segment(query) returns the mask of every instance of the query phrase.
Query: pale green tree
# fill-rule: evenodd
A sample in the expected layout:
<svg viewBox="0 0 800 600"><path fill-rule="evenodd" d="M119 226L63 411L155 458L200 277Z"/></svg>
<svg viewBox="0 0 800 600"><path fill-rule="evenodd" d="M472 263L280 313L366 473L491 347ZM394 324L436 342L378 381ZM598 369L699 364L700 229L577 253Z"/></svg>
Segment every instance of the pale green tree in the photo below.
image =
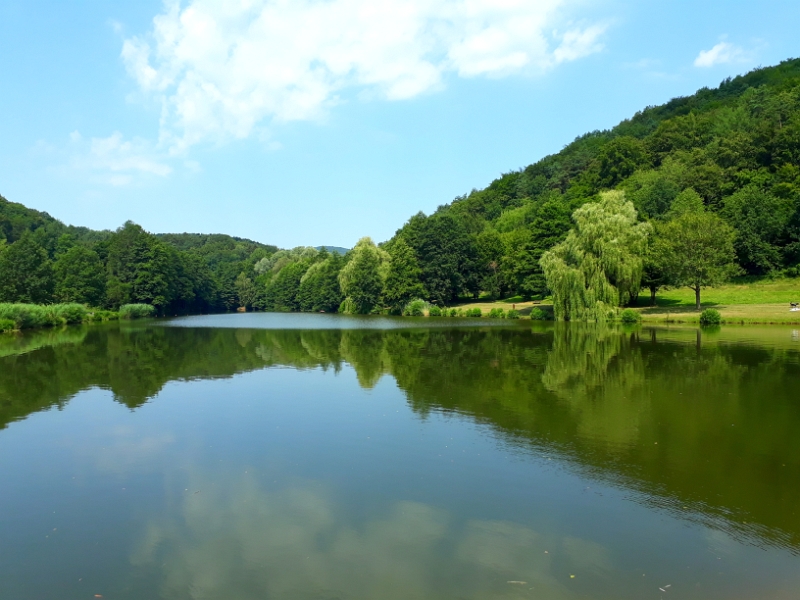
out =
<svg viewBox="0 0 800 600"><path fill-rule="evenodd" d="M573 213L574 226L564 241L543 254L540 262L546 278L548 288L552 290L555 317L560 320L601 320L618 307L627 303L637 294L641 284L645 243L652 229L650 224L638 222L636 209L620 190L601 193L599 202L587 203Z"/></svg>
<svg viewBox="0 0 800 600"><path fill-rule="evenodd" d="M344 298L340 312L359 314L368 314L377 306L381 297L390 262L390 258L387 252L377 247L369 237L365 237L358 242L351 252L350 259L339 274L339 282Z"/></svg>
<svg viewBox="0 0 800 600"><path fill-rule="evenodd" d="M240 307L252 308L257 296L257 290L251 278L247 277L246 273L241 272L237 277L234 283L236 289Z"/></svg>

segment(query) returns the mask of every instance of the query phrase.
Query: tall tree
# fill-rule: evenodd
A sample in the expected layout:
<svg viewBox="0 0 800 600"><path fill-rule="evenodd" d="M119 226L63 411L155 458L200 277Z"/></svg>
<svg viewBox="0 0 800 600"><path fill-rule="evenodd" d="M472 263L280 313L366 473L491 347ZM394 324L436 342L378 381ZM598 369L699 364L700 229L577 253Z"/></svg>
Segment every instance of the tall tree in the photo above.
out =
<svg viewBox="0 0 800 600"><path fill-rule="evenodd" d="M401 231L408 244L412 247L418 259L422 272L421 280L428 294L428 299L435 304L444 305L458 298L460 294L467 292L477 295L479 288L477 273L477 250L474 236L470 234L462 221L449 213L434 214L430 218L421 213L411 218Z"/></svg>
<svg viewBox="0 0 800 600"><path fill-rule="evenodd" d="M319 261L311 265L302 278L298 294L301 311L313 311L336 312L344 299L339 283L338 276L344 264L344 258L336 252L329 255L325 251Z"/></svg>
<svg viewBox="0 0 800 600"><path fill-rule="evenodd" d="M576 210L573 215L576 225L563 242L543 254L541 262L549 287L553 292L554 315L561 320L601 319L611 309L627 303L639 289L642 276L644 245L651 230L650 224L637 222L637 215L632 203L626 200L623 192L616 191L602 193L598 202L589 203Z"/></svg>
<svg viewBox="0 0 800 600"><path fill-rule="evenodd" d="M425 293L424 287L420 281L421 273L416 256L412 248L406 243L401 235L391 242L388 252L391 260L383 292L383 301L392 313L399 314L408 302L415 298L421 298Z"/></svg>
<svg viewBox="0 0 800 600"><path fill-rule="evenodd" d="M18 240L5 248L0 255L0 301L9 302L36 303L46 303L51 301L53 289L53 279L52 264L45 249L38 244L33 234L26 231Z"/></svg>
<svg viewBox="0 0 800 600"><path fill-rule="evenodd" d="M339 275L339 280L342 292L345 296L344 307L344 312L352 312L358 314L369 314L378 304L382 295L385 276L388 269L389 257L385 251L377 247L368 236L360 240L353 249L349 262L344 266Z"/></svg>
<svg viewBox="0 0 800 600"><path fill-rule="evenodd" d="M235 287L236 289L240 307L252 308L256 297L256 288L251 278L247 277L246 272L241 272L237 277L235 281Z"/></svg>
<svg viewBox="0 0 800 600"><path fill-rule="evenodd" d="M93 250L81 245L69 247L59 254L54 264L55 282L55 298L61 302L74 302L97 307L101 306L104 300L105 290L105 275L103 266L97 253ZM59 248L67 247L67 236L63 236L59 241Z"/></svg>
<svg viewBox="0 0 800 600"><path fill-rule="evenodd" d="M736 233L725 221L715 214L705 212L688 212L660 227L654 245L655 260L660 264L672 284L689 287L695 291L696 309L701 310L701 288L723 283L740 270L735 262L734 238Z"/></svg>

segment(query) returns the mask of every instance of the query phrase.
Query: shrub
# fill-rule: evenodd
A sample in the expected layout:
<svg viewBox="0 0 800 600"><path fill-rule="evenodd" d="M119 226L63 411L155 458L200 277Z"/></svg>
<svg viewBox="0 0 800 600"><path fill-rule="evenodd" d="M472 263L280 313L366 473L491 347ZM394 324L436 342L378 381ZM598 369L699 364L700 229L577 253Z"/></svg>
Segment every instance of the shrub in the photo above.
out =
<svg viewBox="0 0 800 600"><path fill-rule="evenodd" d="M429 310L429 316L432 317L437 317L442 316L442 312L441 308L435 305L432 305Z"/></svg>
<svg viewBox="0 0 800 600"><path fill-rule="evenodd" d="M406 306L403 311L403 316L414 316L419 317L424 316L424 312L426 307L426 302L420 299L416 299L409 302Z"/></svg>
<svg viewBox="0 0 800 600"><path fill-rule="evenodd" d="M88 313L86 307L80 304L74 303L68 303L64 304L58 304L50 307L55 318L60 322L67 324L77 324L85 321Z"/></svg>
<svg viewBox="0 0 800 600"><path fill-rule="evenodd" d="M99 309L94 311L88 315L88 320L95 322L111 321L118 320L119 316L117 312Z"/></svg>
<svg viewBox="0 0 800 600"><path fill-rule="evenodd" d="M637 323L641 321L641 315L638 311L628 308L623 310L620 314L620 320L624 323Z"/></svg>
<svg viewBox="0 0 800 600"><path fill-rule="evenodd" d="M705 309L700 316L700 325L719 325L722 319L720 314L717 310L713 309Z"/></svg>
<svg viewBox="0 0 800 600"><path fill-rule="evenodd" d="M0 318L0 333L10 332L16 329L16 324L13 320L5 318Z"/></svg>
<svg viewBox="0 0 800 600"><path fill-rule="evenodd" d="M455 317L459 316L459 310L455 308L451 308L450 310L449 308L449 316L451 317Z"/></svg>
<svg viewBox="0 0 800 600"><path fill-rule="evenodd" d="M518 311L514 309L510 309L506 314L506 318L509 319L519 319L520 317L519 311Z"/></svg>
<svg viewBox="0 0 800 600"><path fill-rule="evenodd" d="M501 319L506 317L504 310L501 308L493 308L489 311L488 318Z"/></svg>
<svg viewBox="0 0 800 600"><path fill-rule="evenodd" d="M476 308L468 309L464 313L466 317L478 318L482 317L482 312L480 308L474 307Z"/></svg>
<svg viewBox="0 0 800 600"><path fill-rule="evenodd" d="M533 320L545 321L552 320L552 316L550 313L539 308L533 308L530 314L530 318Z"/></svg>
<svg viewBox="0 0 800 600"><path fill-rule="evenodd" d="M0 319L7 319L13 321L18 329L22 329L40 327L54 325L53 319L53 315L48 312L45 307L33 304L11 303L0 304Z"/></svg>
<svg viewBox="0 0 800 600"><path fill-rule="evenodd" d="M120 319L133 319L146 318L155 316L155 308L148 304L125 304L120 307L118 313Z"/></svg>

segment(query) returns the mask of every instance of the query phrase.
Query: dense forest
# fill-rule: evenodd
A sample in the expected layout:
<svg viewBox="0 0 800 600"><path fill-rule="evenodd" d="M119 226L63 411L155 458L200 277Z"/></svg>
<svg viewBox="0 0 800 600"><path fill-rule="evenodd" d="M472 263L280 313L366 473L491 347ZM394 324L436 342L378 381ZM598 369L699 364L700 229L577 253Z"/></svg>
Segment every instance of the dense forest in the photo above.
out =
<svg viewBox="0 0 800 600"><path fill-rule="evenodd" d="M276 247L226 235L176 234L152 235L130 221L114 232L67 226L46 213L35 211L0 197L0 302L19 302L41 304L56 302L74 302L113 309L129 303L153 304L162 315L231 310L239 307L239 293L236 286L237 277L263 258L277 251Z"/></svg>
<svg viewBox="0 0 800 600"><path fill-rule="evenodd" d="M416 214L382 245L365 238L344 255L323 247L283 250L223 235L149 234L131 222L111 233L66 226L46 215L0 198L0 301L45 303L72 301L113 308L128 302L152 303L162 313L230 310L236 307L283 311L401 312L416 297L441 307L478 295L540 297L553 293L557 317L574 318L595 304L617 306L635 302L644 287L654 299L659 287L685 285L696 289L699 307L700 288L735 276L800 275L800 58L723 81L720 86L643 110L610 130L587 133L556 153L518 171L505 174L486 187L456 198L430 215Z"/></svg>

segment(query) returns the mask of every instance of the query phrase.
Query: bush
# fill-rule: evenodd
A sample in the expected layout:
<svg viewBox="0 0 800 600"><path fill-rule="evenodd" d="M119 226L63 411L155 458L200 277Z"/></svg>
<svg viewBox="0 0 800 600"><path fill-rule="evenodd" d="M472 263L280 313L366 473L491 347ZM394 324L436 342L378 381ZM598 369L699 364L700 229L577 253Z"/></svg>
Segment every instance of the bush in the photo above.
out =
<svg viewBox="0 0 800 600"><path fill-rule="evenodd" d="M154 307L148 304L125 304L120 307L118 313L120 319L133 319L154 317L156 312Z"/></svg>
<svg viewBox="0 0 800 600"><path fill-rule="evenodd" d="M99 310L94 310L94 311L88 315L88 320L93 322L97 322L110 321L118 320L119 316L117 312L105 310Z"/></svg>
<svg viewBox="0 0 800 600"><path fill-rule="evenodd" d="M7 319L13 321L18 329L23 329L47 326L56 324L52 319L52 315L42 306L32 304L12 303L0 304L0 319Z"/></svg>
<svg viewBox="0 0 800 600"><path fill-rule="evenodd" d="M442 312L441 308L435 305L432 305L429 310L429 316L432 317L437 317L442 316Z"/></svg>
<svg viewBox="0 0 800 600"><path fill-rule="evenodd" d="M13 331L17 328L16 324L13 320L4 318L0 318L0 333L4 333Z"/></svg>
<svg viewBox="0 0 800 600"><path fill-rule="evenodd" d="M449 316L451 317L455 317L459 316L459 310L455 308L451 308L450 310L449 308Z"/></svg>
<svg viewBox="0 0 800 600"><path fill-rule="evenodd" d="M501 308L493 308L489 311L488 318L499 319L506 318L505 311Z"/></svg>
<svg viewBox="0 0 800 600"><path fill-rule="evenodd" d="M506 318L509 319L519 319L520 317L519 311L518 311L514 309L510 309L506 314Z"/></svg>
<svg viewBox="0 0 800 600"><path fill-rule="evenodd" d="M533 308L530 314L530 318L533 320L543 321L547 321L552 320L552 314L539 308Z"/></svg>
<svg viewBox="0 0 800 600"><path fill-rule="evenodd" d="M52 312L54 319L60 323L69 324L76 324L84 322L87 318L88 311L84 305L73 303L68 303L66 304L59 304L48 307Z"/></svg>
<svg viewBox="0 0 800 600"><path fill-rule="evenodd" d="M467 309L464 313L466 317L476 318L480 318L482 317L482 313L481 309L476 307L477 308Z"/></svg>
<svg viewBox="0 0 800 600"><path fill-rule="evenodd" d="M720 314L717 310L713 309L705 309L700 316L700 325L719 325L722 319Z"/></svg>
<svg viewBox="0 0 800 600"><path fill-rule="evenodd" d="M416 299L409 302L406 306L403 311L403 316L412 316L419 317L424 316L424 312L426 307L426 302L420 299Z"/></svg>
<svg viewBox="0 0 800 600"><path fill-rule="evenodd" d="M630 324L635 323L639 323L641 320L641 315L638 311L628 308L623 310L620 314L620 318L621 322Z"/></svg>

